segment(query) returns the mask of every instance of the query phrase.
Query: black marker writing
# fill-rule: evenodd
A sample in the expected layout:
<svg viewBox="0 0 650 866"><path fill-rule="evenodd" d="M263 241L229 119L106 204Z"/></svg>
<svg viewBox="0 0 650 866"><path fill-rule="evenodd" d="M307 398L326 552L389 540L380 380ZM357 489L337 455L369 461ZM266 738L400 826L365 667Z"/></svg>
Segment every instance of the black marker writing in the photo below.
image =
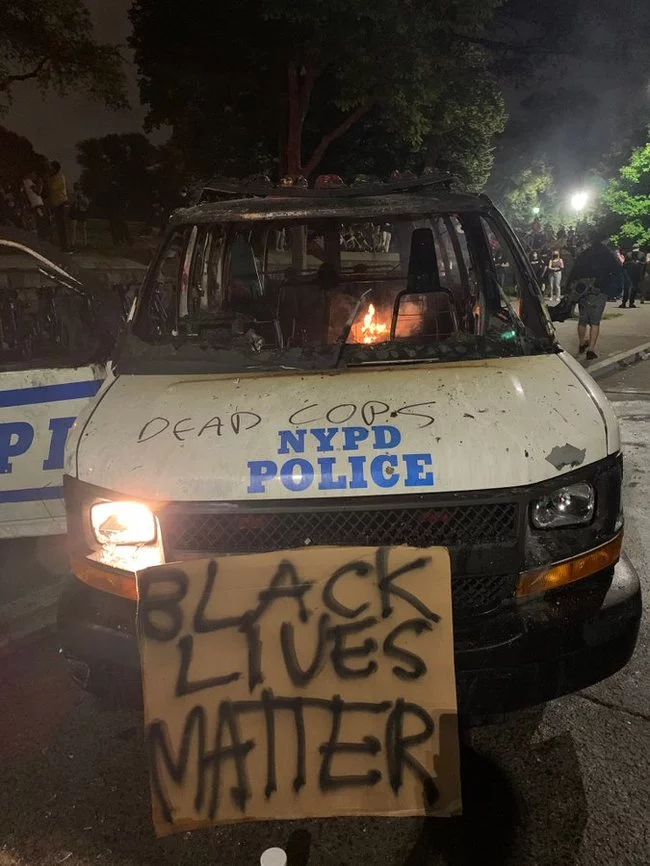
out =
<svg viewBox="0 0 650 866"><path fill-rule="evenodd" d="M176 698L210 688L226 685L239 679L241 675L240 671L222 675L217 675L196 681L190 681L189 674L194 645L194 635L187 635L179 640L178 647L181 658L175 692Z"/></svg>
<svg viewBox="0 0 650 866"><path fill-rule="evenodd" d="M191 417L186 417L173 421L163 416L157 416L147 421L140 430L137 439L138 444L149 441L169 431L176 441L185 442L189 438L213 437L220 439L229 428L235 436L253 429L262 422L262 416L255 412L249 411L237 411L223 416L216 415L206 420L197 421Z"/></svg>
<svg viewBox="0 0 650 866"><path fill-rule="evenodd" d="M327 643L329 618L328 614L324 614L319 618L317 645L311 662L307 668L302 668L297 658L295 643L294 627L292 623L284 622L281 627L280 634L280 643L287 672L293 684L297 686L306 686L322 668L325 658Z"/></svg>
<svg viewBox="0 0 650 866"><path fill-rule="evenodd" d="M320 752L323 757L319 775L319 785L322 791L336 790L346 787L373 786L381 780L381 772L376 769L370 769L364 776L353 775L333 777L331 771L333 758L337 754L364 754L377 755L381 749L381 744L376 737L368 736L364 737L362 742L354 743L340 742L339 739L343 712L364 712L379 713L385 711L386 704L358 703L345 704L339 695L335 695L332 700L332 724L330 738L328 742L320 747Z"/></svg>
<svg viewBox="0 0 650 866"><path fill-rule="evenodd" d="M422 632L433 630L430 622L424 619L413 619L401 623L395 627L385 639L383 645L383 651L386 656L398 660L411 666L410 670L404 668L397 665L392 668L393 675L403 680L414 680L425 674L427 670L426 664L420 657L410 651L395 645L396 639L404 632L410 630L419 636Z"/></svg>
<svg viewBox="0 0 650 866"><path fill-rule="evenodd" d="M368 427L373 426L378 416L387 415L393 418L400 416L424 419L424 423L418 426L423 427L431 426L435 420L430 408L437 401L426 401L414 404L408 404L391 409L390 405L382 400L370 400L359 406L354 403L348 403L338 404L329 408L321 406L317 403L309 404L291 413L288 419L289 424L298 427L303 427L324 420L334 424L346 424L357 416L357 422L361 421Z"/></svg>
<svg viewBox="0 0 650 866"><path fill-rule="evenodd" d="M331 767L337 754L343 760L345 755L370 755L385 765L390 786L396 795L403 786L406 770L422 784L423 796L428 808L434 804L439 795L434 778L412 753L413 748L431 740L435 731L434 721L424 708L400 698L394 701L362 702L346 702L337 694L331 699L274 696L272 690L264 690L260 700L242 701L223 701L219 704L215 732L208 730L206 709L200 706L193 707L186 717L177 754L173 751L165 723L159 720L150 723L145 734L152 777L152 788L165 822L173 824L173 812L165 784L166 775L176 785L182 786L191 777L195 785L193 803L196 814L206 811L211 820L217 817L221 799L222 769L225 762L233 761L237 782L230 790L231 801L243 815L251 795L247 763L249 754L261 747L252 738L245 739L241 729L241 716L263 712L266 732L266 773L265 796L268 800L278 791L276 745L276 713L287 712L293 713L296 730L296 772L291 788L298 793L305 783L307 728L304 715L311 709L329 713L331 717L330 737L318 746L321 759L317 783L322 791L374 786L382 779L382 771L375 766L362 775L334 775ZM365 713L374 718L387 713L383 738L367 735L352 743L340 740L342 721L346 713ZM406 735L405 730L413 731L413 720L420 721L420 731ZM206 804L206 794L209 790L210 796Z"/></svg>
<svg viewBox="0 0 650 866"><path fill-rule="evenodd" d="M329 635L333 638L334 644L331 654L331 658L334 670L341 679L349 679L366 678L376 672L378 667L377 662L372 659L363 668L351 668L347 666L346 660L352 658L366 657L377 650L377 642L372 637L366 637L360 645L352 646L347 645L348 637L366 631L376 625L378 621L375 617L370 617L361 621L336 625L329 630Z"/></svg>

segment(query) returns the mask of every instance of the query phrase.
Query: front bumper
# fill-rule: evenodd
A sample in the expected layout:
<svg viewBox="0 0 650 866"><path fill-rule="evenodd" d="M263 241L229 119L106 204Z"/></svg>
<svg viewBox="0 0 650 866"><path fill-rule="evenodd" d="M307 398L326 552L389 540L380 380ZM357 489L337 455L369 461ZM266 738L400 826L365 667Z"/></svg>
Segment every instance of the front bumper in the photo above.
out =
<svg viewBox="0 0 650 866"><path fill-rule="evenodd" d="M555 591L504 606L502 610L463 624L455 633L455 659L459 716L470 720L528 707L586 687L614 674L626 664L634 651L642 612L639 576L625 555L615 568ZM81 685L115 704L141 705L140 657L135 632L135 603L95 589L73 578L69 581L60 600L58 619L61 646L70 662L73 675Z"/></svg>

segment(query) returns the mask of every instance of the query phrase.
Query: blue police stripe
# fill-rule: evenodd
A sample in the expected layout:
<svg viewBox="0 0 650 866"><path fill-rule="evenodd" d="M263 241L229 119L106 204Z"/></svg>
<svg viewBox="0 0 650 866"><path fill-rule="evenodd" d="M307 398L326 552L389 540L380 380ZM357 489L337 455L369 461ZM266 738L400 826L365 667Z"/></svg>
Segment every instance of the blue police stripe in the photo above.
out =
<svg viewBox="0 0 650 866"><path fill-rule="evenodd" d="M63 486L21 489L5 491L0 491L0 503L11 503L59 499L63 499Z"/></svg>
<svg viewBox="0 0 650 866"><path fill-rule="evenodd" d="M72 399L88 398L94 396L101 386L103 380L93 380L51 385L47 385L0 391L0 408L47 403Z"/></svg>

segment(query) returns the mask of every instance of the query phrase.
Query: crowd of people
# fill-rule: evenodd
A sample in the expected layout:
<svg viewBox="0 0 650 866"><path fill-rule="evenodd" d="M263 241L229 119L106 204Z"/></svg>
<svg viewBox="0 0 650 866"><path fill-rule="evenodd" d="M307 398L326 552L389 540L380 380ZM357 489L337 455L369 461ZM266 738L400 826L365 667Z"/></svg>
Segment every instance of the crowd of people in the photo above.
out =
<svg viewBox="0 0 650 866"><path fill-rule="evenodd" d="M620 309L635 309L638 296L641 304L645 303L647 287L645 276L650 274L650 256L636 243L629 251L624 251L613 244L604 231L596 228L579 233L574 229L565 230L562 226L556 234L548 227L543 230L537 220L524 240L529 249L530 263L549 302L550 317L555 321L563 321L570 317L577 306L578 312L578 355L586 354L587 361L597 359L596 349L602 320L608 302L619 302Z"/></svg>
<svg viewBox="0 0 650 866"><path fill-rule="evenodd" d="M584 226L566 228L561 225L556 232L551 225L544 226L536 219L523 239L529 254L530 261L547 300L552 304L559 303L573 279L573 269L576 258L590 246L588 227ZM636 308L637 298L642 305L646 300L644 282L646 274L650 275L650 254L642 250L639 244L634 244L630 250L625 251L609 242L608 249L620 262L623 267L611 280L605 291L608 301L620 301L620 308Z"/></svg>
<svg viewBox="0 0 650 866"><path fill-rule="evenodd" d="M87 222L90 202L79 183L74 183L71 196L68 191L67 182L60 163L54 160L48 164L43 172L32 170L23 177L20 183L11 188L0 187L0 222L26 230L35 230L40 239L56 242L62 251L67 252L79 242L87 246Z"/></svg>

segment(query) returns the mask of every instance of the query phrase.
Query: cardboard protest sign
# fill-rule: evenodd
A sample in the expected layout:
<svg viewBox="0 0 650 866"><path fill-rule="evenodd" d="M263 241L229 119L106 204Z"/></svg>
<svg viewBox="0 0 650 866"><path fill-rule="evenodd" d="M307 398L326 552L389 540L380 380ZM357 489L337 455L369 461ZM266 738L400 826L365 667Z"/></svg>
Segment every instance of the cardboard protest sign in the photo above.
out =
<svg viewBox="0 0 650 866"><path fill-rule="evenodd" d="M159 835L211 824L239 821L356 815L447 815L461 812L449 555L445 549L320 547L186 562L153 568L139 574L138 626L143 672L146 735L155 827Z"/></svg>

